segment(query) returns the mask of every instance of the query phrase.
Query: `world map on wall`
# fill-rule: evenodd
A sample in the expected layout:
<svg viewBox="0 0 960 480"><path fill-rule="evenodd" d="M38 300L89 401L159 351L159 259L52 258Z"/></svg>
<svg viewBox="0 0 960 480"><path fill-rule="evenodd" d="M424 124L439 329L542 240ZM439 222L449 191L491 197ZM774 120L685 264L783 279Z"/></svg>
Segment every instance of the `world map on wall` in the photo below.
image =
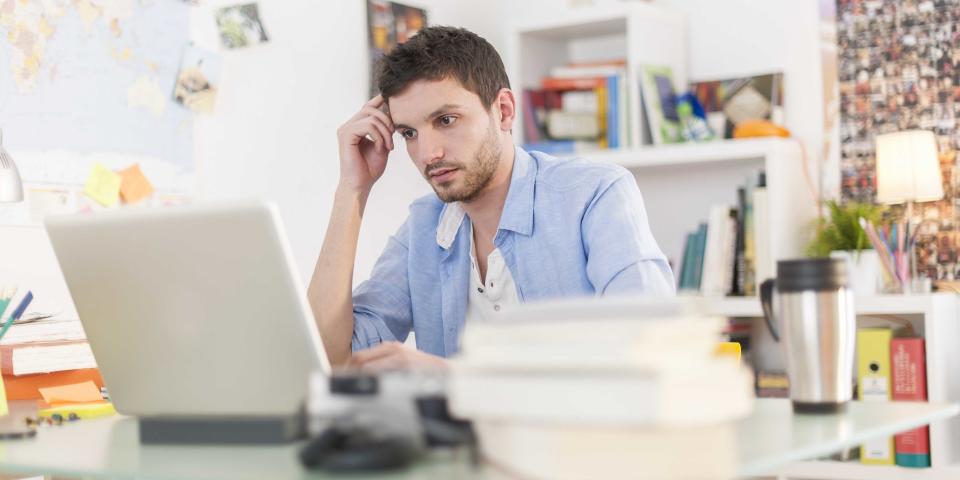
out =
<svg viewBox="0 0 960 480"><path fill-rule="evenodd" d="M191 113L171 100L178 67L189 38L189 7L184 2L169 0L0 0L0 123L6 148L12 152L67 152L87 157L100 155L140 162L148 171L161 164L181 173L192 171L193 142ZM31 172L43 171L27 161L21 167L27 180L42 181L46 179L29 178Z"/></svg>

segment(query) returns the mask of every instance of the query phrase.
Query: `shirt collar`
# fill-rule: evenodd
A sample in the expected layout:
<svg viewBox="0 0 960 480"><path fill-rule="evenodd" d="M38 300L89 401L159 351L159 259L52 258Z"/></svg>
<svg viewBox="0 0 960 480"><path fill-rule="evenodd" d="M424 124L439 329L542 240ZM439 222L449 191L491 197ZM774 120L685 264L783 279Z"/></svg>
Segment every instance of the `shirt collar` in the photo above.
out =
<svg viewBox="0 0 960 480"><path fill-rule="evenodd" d="M515 157L511 179L500 222L499 230L508 230L525 235L531 235L533 228L533 212L536 171L536 165L534 159L520 147L515 147ZM460 202L453 202L445 205L440 215L437 228L436 239L439 246L445 249L449 249L454 241L465 216L465 212Z"/></svg>

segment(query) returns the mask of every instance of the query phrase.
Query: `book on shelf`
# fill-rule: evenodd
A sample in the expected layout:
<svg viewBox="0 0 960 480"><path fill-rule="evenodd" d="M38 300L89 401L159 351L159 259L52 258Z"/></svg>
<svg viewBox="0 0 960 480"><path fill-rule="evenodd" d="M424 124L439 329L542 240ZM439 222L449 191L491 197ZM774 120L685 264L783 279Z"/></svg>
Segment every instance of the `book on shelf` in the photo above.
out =
<svg viewBox="0 0 960 480"><path fill-rule="evenodd" d="M860 401L889 401L891 397L891 387L890 348L893 331L889 328L862 328L857 330L856 340L858 383L858 396ZM861 462L865 464L880 465L891 465L895 463L893 437L887 437L866 442L861 445Z"/></svg>
<svg viewBox="0 0 960 480"><path fill-rule="evenodd" d="M707 222L699 224L697 230L687 235L680 264L678 283L678 290L699 292L704 295L755 296L757 282L763 274L759 272L760 258L765 258L769 251L769 225L766 215L766 204L757 209L757 187L742 186L737 189L738 203L735 207L721 203L711 207Z"/></svg>
<svg viewBox="0 0 960 480"><path fill-rule="evenodd" d="M890 343L892 387L891 392L891 398L895 401L927 401L924 338L912 337L910 338L893 338ZM895 464L906 467L930 467L929 426L924 426L895 435L894 439L895 449Z"/></svg>
<svg viewBox="0 0 960 480"><path fill-rule="evenodd" d="M522 110L525 141L524 149L542 151L546 153L567 153L592 149L620 148L631 145L628 110L629 102L626 86L626 69L623 61L614 61L591 64L577 64L555 67L541 81L540 89L524 89ZM570 141L590 142L590 149L573 150Z"/></svg>
<svg viewBox="0 0 960 480"><path fill-rule="evenodd" d="M756 394L758 398L789 398L789 380L786 373L782 371L758 371L756 378Z"/></svg>

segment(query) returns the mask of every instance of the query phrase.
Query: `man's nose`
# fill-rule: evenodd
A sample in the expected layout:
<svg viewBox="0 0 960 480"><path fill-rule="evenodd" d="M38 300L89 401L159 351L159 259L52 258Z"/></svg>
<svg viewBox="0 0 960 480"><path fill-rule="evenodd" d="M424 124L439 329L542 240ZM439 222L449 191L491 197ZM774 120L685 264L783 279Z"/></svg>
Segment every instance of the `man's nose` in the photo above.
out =
<svg viewBox="0 0 960 480"><path fill-rule="evenodd" d="M425 167L427 167L441 160L444 156L444 149L442 144L437 138L430 135L421 135L420 139L422 156L421 160Z"/></svg>

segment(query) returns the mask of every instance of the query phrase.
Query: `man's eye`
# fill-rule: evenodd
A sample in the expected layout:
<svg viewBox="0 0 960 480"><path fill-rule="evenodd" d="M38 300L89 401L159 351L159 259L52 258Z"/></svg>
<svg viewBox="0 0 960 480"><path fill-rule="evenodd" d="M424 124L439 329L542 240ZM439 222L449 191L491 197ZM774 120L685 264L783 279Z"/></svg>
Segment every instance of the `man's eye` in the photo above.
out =
<svg viewBox="0 0 960 480"><path fill-rule="evenodd" d="M401 136L405 138L406 139L412 139L416 138L416 131L408 129L400 131L401 135Z"/></svg>
<svg viewBox="0 0 960 480"><path fill-rule="evenodd" d="M442 125L447 126L451 125L456 122L456 117L450 115L446 115L439 118L439 121Z"/></svg>

